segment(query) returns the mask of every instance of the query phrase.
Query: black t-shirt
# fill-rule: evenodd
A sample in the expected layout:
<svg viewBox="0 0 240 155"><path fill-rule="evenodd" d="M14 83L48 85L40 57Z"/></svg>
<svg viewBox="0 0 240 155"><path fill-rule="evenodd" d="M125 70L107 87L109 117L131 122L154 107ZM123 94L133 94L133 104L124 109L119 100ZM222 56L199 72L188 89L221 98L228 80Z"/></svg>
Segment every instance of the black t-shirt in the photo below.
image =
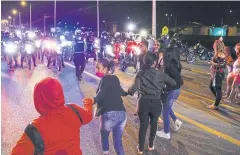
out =
<svg viewBox="0 0 240 155"><path fill-rule="evenodd" d="M122 88L120 84L120 82L117 76L113 75L107 75L103 77L100 82L97 90L97 94L95 98L94 97L94 102L97 103L97 116L99 116L105 113L105 112L114 111L126 111L124 106L123 103L121 96L126 96L127 94Z"/></svg>

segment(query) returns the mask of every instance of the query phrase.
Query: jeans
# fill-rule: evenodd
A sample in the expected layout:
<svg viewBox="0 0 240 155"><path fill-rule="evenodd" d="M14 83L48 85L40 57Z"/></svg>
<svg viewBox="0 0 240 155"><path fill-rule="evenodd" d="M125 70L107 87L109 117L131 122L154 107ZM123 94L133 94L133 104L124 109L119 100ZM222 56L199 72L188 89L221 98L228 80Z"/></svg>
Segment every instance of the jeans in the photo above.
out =
<svg viewBox="0 0 240 155"><path fill-rule="evenodd" d="M138 134L139 140L138 138L139 147L139 151L143 151L145 142L146 134L148 128L149 122L149 118L150 120L150 132L149 143L149 147L153 148L153 143L155 139L157 128L157 124L158 118L161 114L162 110L162 105L160 99L144 99L140 98L139 101L138 106L139 104L138 114L140 121L139 136Z"/></svg>
<svg viewBox="0 0 240 155"><path fill-rule="evenodd" d="M218 106L222 98L222 86L221 85L217 85L213 86L213 80L210 80L210 84L209 87L211 91L214 95L215 97L215 101L214 105L217 106Z"/></svg>
<svg viewBox="0 0 240 155"><path fill-rule="evenodd" d="M177 90L173 90L168 92L167 103L164 103L163 106L163 115L164 131L165 133L169 133L170 131L170 124L169 115L170 115L174 122L175 122L177 118L176 117L172 109L173 103L176 101L180 94L180 89L175 89Z"/></svg>
<svg viewBox="0 0 240 155"><path fill-rule="evenodd" d="M118 155L125 155L122 143L122 137L124 128L126 124L127 119L127 115L125 111L109 111L111 112L107 112L102 115L100 121L101 121L100 125L101 141L103 153L108 154L109 148L109 135L111 131L112 131L114 147L117 154Z"/></svg>

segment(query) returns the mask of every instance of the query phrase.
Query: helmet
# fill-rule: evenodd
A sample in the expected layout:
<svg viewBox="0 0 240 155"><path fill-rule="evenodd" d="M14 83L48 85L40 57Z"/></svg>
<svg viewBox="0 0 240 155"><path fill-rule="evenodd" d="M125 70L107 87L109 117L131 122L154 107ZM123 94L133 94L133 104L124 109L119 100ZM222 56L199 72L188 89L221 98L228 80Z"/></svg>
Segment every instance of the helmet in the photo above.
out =
<svg viewBox="0 0 240 155"><path fill-rule="evenodd" d="M120 37L121 33L120 32L116 32L115 35L116 39L118 37Z"/></svg>
<svg viewBox="0 0 240 155"><path fill-rule="evenodd" d="M106 31L103 31L101 34L101 38L107 38L108 34Z"/></svg>
<svg viewBox="0 0 240 155"><path fill-rule="evenodd" d="M79 29L78 28L75 32L75 36L81 36L82 31Z"/></svg>

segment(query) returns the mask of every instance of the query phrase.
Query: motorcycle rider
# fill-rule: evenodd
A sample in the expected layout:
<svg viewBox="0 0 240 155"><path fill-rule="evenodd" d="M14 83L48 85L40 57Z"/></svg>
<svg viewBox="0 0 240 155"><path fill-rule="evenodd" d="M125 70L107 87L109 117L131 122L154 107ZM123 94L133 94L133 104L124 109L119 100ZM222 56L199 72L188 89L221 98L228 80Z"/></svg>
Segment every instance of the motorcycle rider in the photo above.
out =
<svg viewBox="0 0 240 155"><path fill-rule="evenodd" d="M149 35L147 40L148 42L148 51L150 52L154 52L154 44L155 42L153 37Z"/></svg>
<svg viewBox="0 0 240 155"><path fill-rule="evenodd" d="M114 51L116 59L119 59L120 57L119 53L121 49L121 33L120 32L116 32L114 38Z"/></svg>
<svg viewBox="0 0 240 155"><path fill-rule="evenodd" d="M87 54L86 59L88 62L88 58L93 57L95 62L96 60L96 56L94 52L93 44L94 38L94 33L93 32L89 32L87 35L86 42L86 56Z"/></svg>
<svg viewBox="0 0 240 155"><path fill-rule="evenodd" d="M76 76L78 80L81 80L83 71L84 71L85 65L85 55L84 51L85 49L85 45L83 35L81 31L81 30L76 29L78 30L75 31L75 37L76 35L75 39L74 52L74 63L76 71Z"/></svg>
<svg viewBox="0 0 240 155"><path fill-rule="evenodd" d="M101 35L101 39L100 44L101 44L100 47L101 45L100 53L98 55L99 58L103 58L103 54L104 48L106 45L110 44L109 40L108 39L108 33L105 31L103 31Z"/></svg>
<svg viewBox="0 0 240 155"><path fill-rule="evenodd" d="M34 47L35 47L32 39L33 39L31 35L33 34L30 34L34 32L26 32L25 37L24 35L24 40L22 45L24 46L22 48L24 49L21 49L21 64L20 68L23 68L23 62L25 58L27 55L26 50L25 52L25 48L24 50L26 44L30 44ZM34 52L31 54L34 66L35 67L37 67L36 62L36 53Z"/></svg>

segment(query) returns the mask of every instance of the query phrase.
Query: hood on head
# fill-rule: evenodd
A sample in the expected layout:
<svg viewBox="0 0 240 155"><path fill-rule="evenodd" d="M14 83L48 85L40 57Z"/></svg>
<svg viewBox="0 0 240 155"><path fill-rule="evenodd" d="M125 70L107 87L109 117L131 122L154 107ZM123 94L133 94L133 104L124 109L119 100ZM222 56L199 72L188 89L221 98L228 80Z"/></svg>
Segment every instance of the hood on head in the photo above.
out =
<svg viewBox="0 0 240 155"><path fill-rule="evenodd" d="M34 103L35 107L38 112L38 113L42 115L52 111L52 110L56 109L65 104L65 102L62 85L60 83L57 79L49 77L45 78L35 85L34 92Z"/></svg>

